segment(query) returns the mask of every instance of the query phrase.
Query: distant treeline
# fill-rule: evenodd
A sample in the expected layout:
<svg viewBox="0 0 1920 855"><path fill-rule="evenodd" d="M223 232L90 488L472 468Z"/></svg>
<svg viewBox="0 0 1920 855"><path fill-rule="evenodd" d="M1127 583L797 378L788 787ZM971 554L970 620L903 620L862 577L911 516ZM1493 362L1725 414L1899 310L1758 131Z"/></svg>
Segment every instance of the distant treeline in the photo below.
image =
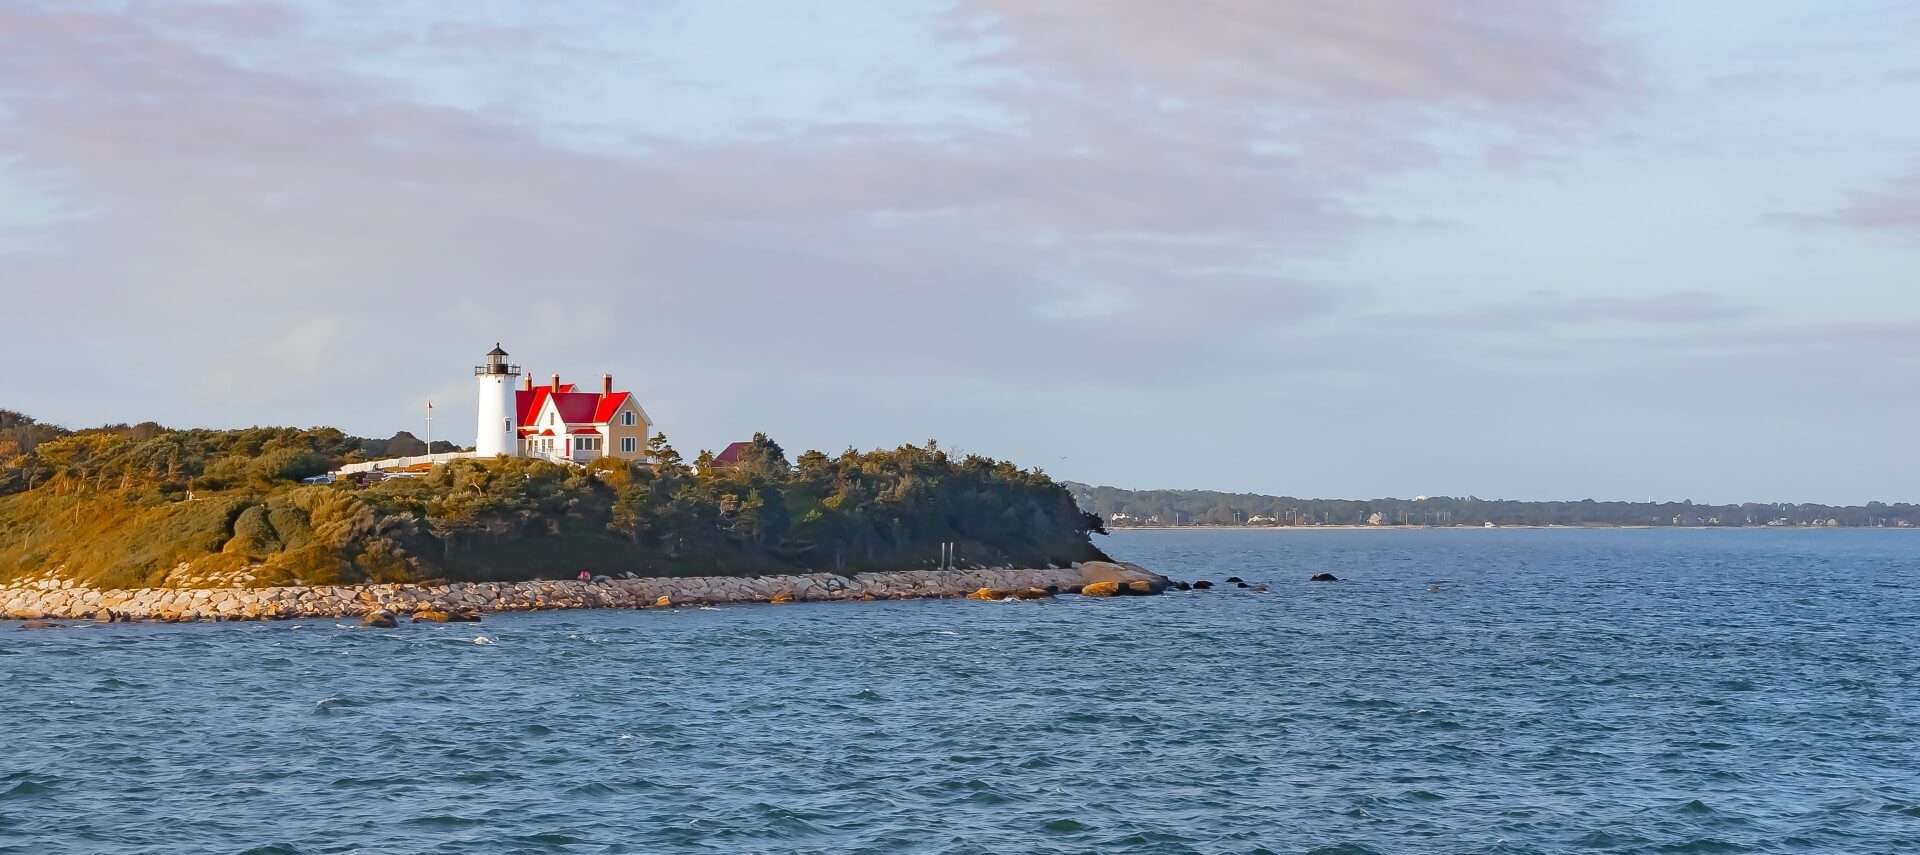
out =
<svg viewBox="0 0 1920 855"><path fill-rule="evenodd" d="M76 433L63 427L39 422L33 418L17 411L0 409L0 463L34 453L41 443ZM429 452L428 444L408 431L400 431L387 439L342 436L343 462L423 455ZM107 425L85 431L114 433L140 440L151 439L169 429L150 421L131 425L123 423ZM432 442L431 452L440 453L462 450L458 445L442 440ZM0 492L4 492L5 484L0 484Z"/></svg>
<svg viewBox="0 0 1920 855"><path fill-rule="evenodd" d="M1060 485L1038 471L976 456L952 457L935 444L833 455L811 450L790 461L778 444L759 434L739 461L718 466L706 452L691 466L658 434L643 461L602 458L582 467L529 459L457 460L416 476L361 482L301 483L377 449L386 454L420 453L425 445L407 434L375 442L328 429L174 430L151 424L68 431L0 410L0 580L48 570L105 587L154 587L182 577L228 577L244 573L256 584L330 584L434 579L495 580L568 577L580 572L673 575L932 567L948 542L960 564L1041 566L1104 558L1088 537L1102 528Z"/></svg>
<svg viewBox="0 0 1920 855"><path fill-rule="evenodd" d="M1781 526L1920 527L1920 507L1909 503L1856 506L1767 503L1709 505L1690 502L1522 501L1440 496L1415 499L1334 500L1196 490L1133 490L1064 482L1082 508L1102 518L1109 527L1176 525L1427 525L1704 526Z"/></svg>

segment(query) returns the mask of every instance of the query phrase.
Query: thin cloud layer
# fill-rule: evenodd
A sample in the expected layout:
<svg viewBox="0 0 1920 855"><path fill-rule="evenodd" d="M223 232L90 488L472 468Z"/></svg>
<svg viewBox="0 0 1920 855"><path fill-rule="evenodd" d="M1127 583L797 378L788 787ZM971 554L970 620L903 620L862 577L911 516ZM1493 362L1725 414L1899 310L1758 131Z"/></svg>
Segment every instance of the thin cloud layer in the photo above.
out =
<svg viewBox="0 0 1920 855"><path fill-rule="evenodd" d="M1443 239L1476 228L1449 183L1576 175L1582 153L1636 139L1658 85L1614 6L1536 1L1502 8L1392 0L1351 3L968 3L870 12L897 43L862 43L859 31L809 30L822 44L785 42L757 28L807 24L776 4L726 16L700 4L632 10L579 5L518 17L487 7L458 19L429 4L393 4L354 18L325 5L266 3L10 4L0 8L0 188L31 188L37 201L0 211L0 278L11 311L0 326L17 355L66 346L57 378L0 404L69 422L154 418L178 423L331 422L372 434L397 430L426 395L460 394L460 361L499 338L535 368L629 376L686 445L715 445L760 428L803 444L881 443L940 433L981 451L1049 459L1063 438L1020 426L1118 402L1180 401L1214 384L1246 396L1228 423L1273 424L1329 376L1392 390L1409 360L1521 376L1595 352L1564 334L1692 337L1713 326L1765 327L1769 297L1694 281L1623 282L1624 291L1537 300L1538 276L1467 282L1442 269L1353 274L1398 241ZM1125 483L1203 477L1126 452L1150 441L1136 433L1070 475ZM188 393L157 392L125 367L164 353Z"/></svg>

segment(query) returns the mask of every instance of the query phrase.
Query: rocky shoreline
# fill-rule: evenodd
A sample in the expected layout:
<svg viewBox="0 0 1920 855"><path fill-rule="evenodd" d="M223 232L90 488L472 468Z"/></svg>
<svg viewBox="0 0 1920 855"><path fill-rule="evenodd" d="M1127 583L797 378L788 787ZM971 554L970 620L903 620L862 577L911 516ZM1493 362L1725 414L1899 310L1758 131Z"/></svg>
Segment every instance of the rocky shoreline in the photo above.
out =
<svg viewBox="0 0 1920 855"><path fill-rule="evenodd" d="M162 621L166 622L272 620L304 618L362 618L382 612L424 620L475 619L487 613L571 609L632 609L730 603L773 603L971 597L980 599L1039 598L1067 592L1101 596L1159 593L1170 584L1166 578L1135 565L1092 561L1069 568L870 572L847 575L824 573L748 577L697 577L552 581L231 588L157 588L101 590L49 579L0 587L0 617L22 620Z"/></svg>

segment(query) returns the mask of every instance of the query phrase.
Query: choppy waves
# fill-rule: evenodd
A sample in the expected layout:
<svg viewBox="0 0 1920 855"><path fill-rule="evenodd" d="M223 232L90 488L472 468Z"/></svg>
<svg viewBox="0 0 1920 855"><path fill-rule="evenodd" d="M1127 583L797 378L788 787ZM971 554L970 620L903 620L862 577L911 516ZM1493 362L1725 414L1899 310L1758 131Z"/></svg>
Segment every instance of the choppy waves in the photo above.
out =
<svg viewBox="0 0 1920 855"><path fill-rule="evenodd" d="M1126 533L1113 550L1187 578L1242 576L1274 586L1265 598L1230 590L1141 598L1003 604L954 601L507 615L474 627L415 625L375 632L321 622L0 630L8 750L0 755L0 852L1325 852L1705 852L1912 851L1920 848L1920 690L1920 537L1898 533L1648 532ZM1340 583L1306 583L1317 569L1338 573Z"/></svg>

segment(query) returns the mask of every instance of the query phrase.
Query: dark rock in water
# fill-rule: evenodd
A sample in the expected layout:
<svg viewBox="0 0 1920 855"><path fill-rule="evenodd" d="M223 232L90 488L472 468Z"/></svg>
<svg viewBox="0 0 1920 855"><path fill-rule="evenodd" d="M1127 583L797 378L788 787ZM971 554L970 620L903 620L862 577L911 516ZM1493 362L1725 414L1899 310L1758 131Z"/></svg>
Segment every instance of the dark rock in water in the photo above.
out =
<svg viewBox="0 0 1920 855"><path fill-rule="evenodd" d="M1190 591L1193 587L1190 583L1183 581L1175 583L1176 590L1185 591Z"/></svg>
<svg viewBox="0 0 1920 855"><path fill-rule="evenodd" d="M410 621L415 623L424 622L432 622L445 623L452 619L450 614L444 611L436 610L421 610L413 613Z"/></svg>
<svg viewBox="0 0 1920 855"><path fill-rule="evenodd" d="M1244 580L1237 576L1230 576L1225 581L1230 584L1243 584Z"/></svg>
<svg viewBox="0 0 1920 855"><path fill-rule="evenodd" d="M1037 600L1050 598L1054 595L1049 591L1045 589L1034 587L1029 587L1022 590L1016 591L1014 596L1021 600Z"/></svg>
<svg viewBox="0 0 1920 855"><path fill-rule="evenodd" d="M1235 584L1237 588L1242 589L1247 589L1253 587L1247 583L1243 581L1236 581Z"/></svg>
<svg viewBox="0 0 1920 855"><path fill-rule="evenodd" d="M359 623L361 627L384 628L393 628L397 626L397 619L393 613L385 610L375 610L366 614Z"/></svg>
<svg viewBox="0 0 1920 855"><path fill-rule="evenodd" d="M33 629L61 628L62 624L52 622L44 620L33 619L24 621L17 628L22 630Z"/></svg>
<svg viewBox="0 0 1920 855"><path fill-rule="evenodd" d="M476 611L468 609L457 609L447 611L449 622L480 622L482 619L481 615Z"/></svg>
<svg viewBox="0 0 1920 855"><path fill-rule="evenodd" d="M1310 577L1310 581L1321 582L1328 582L1339 581L1337 577L1330 573L1323 572L1317 573Z"/></svg>
<svg viewBox="0 0 1920 855"><path fill-rule="evenodd" d="M1208 590L1214 587L1213 582L1206 580L1202 580L1192 584L1192 588L1195 590Z"/></svg>
<svg viewBox="0 0 1920 855"><path fill-rule="evenodd" d="M1126 583L1123 593L1130 595L1151 595L1160 593L1164 586L1155 581L1141 580L1133 580Z"/></svg>

